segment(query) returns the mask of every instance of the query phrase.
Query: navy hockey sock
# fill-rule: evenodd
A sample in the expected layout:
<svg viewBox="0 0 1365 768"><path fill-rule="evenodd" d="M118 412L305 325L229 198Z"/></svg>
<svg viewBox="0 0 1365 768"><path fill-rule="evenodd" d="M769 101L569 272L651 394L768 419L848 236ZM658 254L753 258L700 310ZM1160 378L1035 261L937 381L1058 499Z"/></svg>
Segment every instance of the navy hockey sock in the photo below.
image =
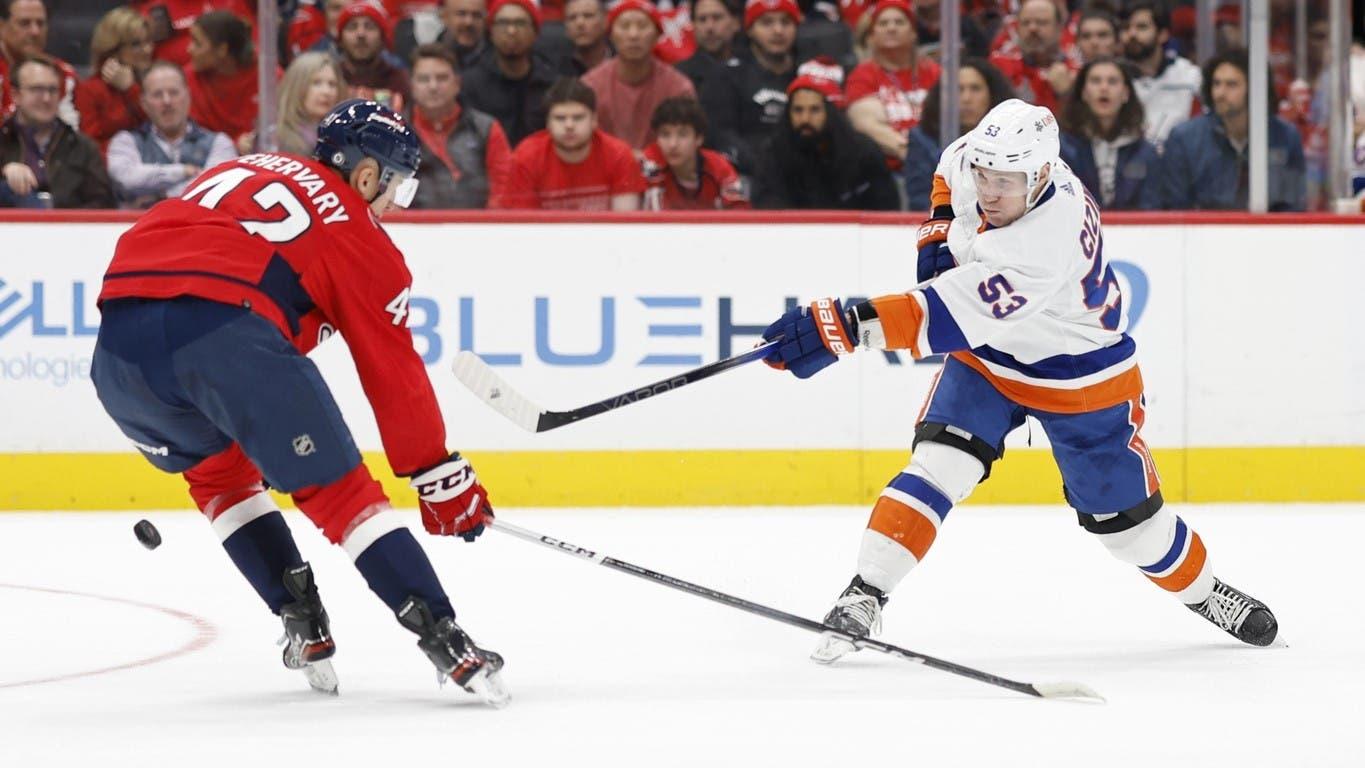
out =
<svg viewBox="0 0 1365 768"><path fill-rule="evenodd" d="M408 597L415 596L424 599L436 621L446 617L454 617L454 611L424 551L406 528L399 528L384 535L368 546L355 560L355 565L364 577L372 591L377 595L396 613Z"/></svg>
<svg viewBox="0 0 1365 768"><path fill-rule="evenodd" d="M242 526L223 542L223 546L236 566L274 613L278 614L282 606L294 600L283 584L283 575L286 569L303 564L303 560L296 546L291 533L280 512L276 511L257 518Z"/></svg>

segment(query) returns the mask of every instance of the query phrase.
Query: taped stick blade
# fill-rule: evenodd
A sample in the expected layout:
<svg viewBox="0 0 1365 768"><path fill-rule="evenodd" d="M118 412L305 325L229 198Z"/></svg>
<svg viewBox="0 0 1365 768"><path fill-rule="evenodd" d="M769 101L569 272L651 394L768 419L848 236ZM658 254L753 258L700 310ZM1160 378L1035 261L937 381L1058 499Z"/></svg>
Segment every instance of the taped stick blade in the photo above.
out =
<svg viewBox="0 0 1365 768"><path fill-rule="evenodd" d="M1051 699L1064 699L1088 701L1099 703L1106 703L1106 699L1093 689L1083 684L1074 682L1053 682L1051 683L1035 683L1031 686L1041 697Z"/></svg>
<svg viewBox="0 0 1365 768"><path fill-rule="evenodd" d="M494 410L529 432L537 432L541 416L545 411L511 387L481 358L474 351L460 351L455 357L452 368L456 378L477 397Z"/></svg>

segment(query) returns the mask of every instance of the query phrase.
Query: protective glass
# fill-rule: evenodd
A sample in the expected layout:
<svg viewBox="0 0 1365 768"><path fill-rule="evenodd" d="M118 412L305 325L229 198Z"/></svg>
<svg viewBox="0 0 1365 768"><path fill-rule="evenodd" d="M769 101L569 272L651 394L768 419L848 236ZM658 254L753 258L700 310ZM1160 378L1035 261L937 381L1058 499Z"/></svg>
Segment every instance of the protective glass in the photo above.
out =
<svg viewBox="0 0 1365 768"><path fill-rule="evenodd" d="M984 169L978 166L972 166L973 179L979 194L985 194L992 197L1022 197L1028 192L1028 182L1027 175L1023 172L1017 171L1013 172Z"/></svg>
<svg viewBox="0 0 1365 768"><path fill-rule="evenodd" d="M409 176L397 178L393 202L397 207L407 209L412 202L419 185L419 181L414 177Z"/></svg>

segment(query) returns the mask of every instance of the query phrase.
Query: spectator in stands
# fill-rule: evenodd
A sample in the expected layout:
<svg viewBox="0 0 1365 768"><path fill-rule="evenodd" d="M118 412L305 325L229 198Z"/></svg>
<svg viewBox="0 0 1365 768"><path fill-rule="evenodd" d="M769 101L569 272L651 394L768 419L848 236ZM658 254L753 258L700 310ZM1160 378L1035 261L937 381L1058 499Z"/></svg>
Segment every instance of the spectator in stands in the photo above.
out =
<svg viewBox="0 0 1365 768"><path fill-rule="evenodd" d="M472 68L463 71L462 90L465 105L492 115L503 128L512 146L518 145L522 139L546 126L545 95L557 77L554 67L547 61L532 54L540 23L539 10L533 0L493 0L490 7L492 55L482 56Z"/></svg>
<svg viewBox="0 0 1365 768"><path fill-rule="evenodd" d="M74 98L76 108L80 115L80 131L95 140L103 152L113 135L119 131L132 129L147 120L141 106L140 79L151 64L152 45L146 19L129 7L118 7L105 14L94 28L91 45L91 75L77 86Z"/></svg>
<svg viewBox="0 0 1365 768"><path fill-rule="evenodd" d="M1119 54L1119 22L1105 7L1093 7L1082 12L1077 25L1077 36L1076 47L1082 64L1104 58L1113 58Z"/></svg>
<svg viewBox="0 0 1365 768"><path fill-rule="evenodd" d="M318 124L348 91L335 60L327 54L313 51L301 54L290 63L280 83L278 102L276 142L280 151L305 155L311 154L315 145Z"/></svg>
<svg viewBox="0 0 1365 768"><path fill-rule="evenodd" d="M62 76L62 91L58 117L74 128L79 126L79 116L74 104L74 94L78 80L77 72L69 63L45 53L48 37L48 14L45 0L0 0L0 121L14 113L17 98L10 83L14 78L13 68L27 58L43 57L57 66Z"/></svg>
<svg viewBox="0 0 1365 768"><path fill-rule="evenodd" d="M181 195L190 181L206 169L237 156L232 140L223 133L206 131L189 119L190 97L184 70L169 62L158 62L144 73L141 84L143 107L149 119L137 128L118 132L109 143L108 170L119 198L131 207L146 208L163 199Z"/></svg>
<svg viewBox="0 0 1365 768"><path fill-rule="evenodd" d="M186 70L191 99L190 117L202 128L209 131L226 133L234 142L240 152L248 151L254 139L254 126L258 111L258 79L255 55L251 41L251 29L247 22L230 12L219 10L202 15L193 23L189 48L190 62Z"/></svg>
<svg viewBox="0 0 1365 768"><path fill-rule="evenodd" d="M155 44L154 59L170 61L185 66L190 65L192 57L190 52L192 31L196 21L204 14L215 11L228 11L248 22L255 20L256 0L132 0L131 6L148 18L151 37Z"/></svg>
<svg viewBox="0 0 1365 768"><path fill-rule="evenodd" d="M941 84L936 83L926 96L920 122L908 132L908 150L900 173L904 186L908 209L915 211L928 211L933 177L945 145L974 129L985 114L1001 102L1015 97L1009 82L1000 71L983 58L969 57L963 60L959 72L959 128L956 136L940 137Z"/></svg>
<svg viewBox="0 0 1365 768"><path fill-rule="evenodd" d="M694 96L695 92L690 81L670 65L656 59L652 53L663 27L657 9L647 0L618 0L608 16L608 27L616 56L600 64L582 78L583 83L594 90L597 98L597 124L600 129L624 141L634 149L641 150L653 140L650 118L658 104L667 98L685 95Z"/></svg>
<svg viewBox="0 0 1365 768"><path fill-rule="evenodd" d="M817 77L803 75L792 82L788 90L789 100L784 121L762 150L759 171L754 180L754 203L757 208L785 209L897 210L900 206L899 192L880 150L871 140L855 131L844 114L830 103L829 98L838 93L838 85Z"/></svg>
<svg viewBox="0 0 1365 768"><path fill-rule="evenodd" d="M648 187L645 197L645 208L652 210L708 210L749 208L748 190L734 167L719 153L702 148L706 132L706 117L699 102L689 96L669 98L659 104L651 118L651 128L657 139L644 151L645 176Z"/></svg>
<svg viewBox="0 0 1365 768"><path fill-rule="evenodd" d="M1162 204L1166 209L1212 209L1245 210L1248 204L1249 67L1246 50L1238 49L1214 56L1204 65L1202 95L1211 112L1178 124L1167 138L1158 175ZM1302 211L1305 207L1305 161L1298 134L1292 126L1271 114L1268 129L1268 208L1272 211Z"/></svg>
<svg viewBox="0 0 1365 768"><path fill-rule="evenodd" d="M725 0L696 0L692 3L691 14L696 50L693 55L679 64L677 68L691 79L699 93L702 89L704 81L718 71L723 74L726 63L736 54L735 41L740 29L740 19Z"/></svg>
<svg viewBox="0 0 1365 768"><path fill-rule="evenodd" d="M381 54L388 52L389 23L384 11L370 4L358 2L345 7L338 21L338 46L341 74L348 85L348 97L374 100L397 111L402 111L409 98L409 81L407 71L394 60Z"/></svg>
<svg viewBox="0 0 1365 768"><path fill-rule="evenodd" d="M919 56L938 60L940 56L941 24L941 0L914 0L912 5L918 43ZM961 16L960 27L960 38L963 56L983 57L989 56L990 35L979 25L977 15L964 12Z"/></svg>
<svg viewBox="0 0 1365 768"><path fill-rule="evenodd" d="M452 49L459 61L461 71L468 70L488 49L486 31L486 20L487 10L485 0L445 0L442 6L441 18L444 29L438 40Z"/></svg>
<svg viewBox="0 0 1365 768"><path fill-rule="evenodd" d="M1076 64L1063 54L1060 44L1062 29L1066 21L1066 12L1051 0L1024 0L1018 10L1018 51L1013 53L996 53L990 57L990 62L1004 73L1021 99L1050 109L1055 113L1059 110L1062 98L1071 88L1075 75Z"/></svg>
<svg viewBox="0 0 1365 768"><path fill-rule="evenodd" d="M1130 65L1103 57L1082 66L1061 118L1061 157L1100 204L1102 210L1152 210L1161 206L1156 182L1158 155L1154 146L1144 138L1143 105L1135 94Z"/></svg>
<svg viewBox="0 0 1365 768"><path fill-rule="evenodd" d="M907 0L879 0L869 13L871 57L854 68L848 77L845 92L849 120L856 130L874 141L886 156L888 165L893 170L900 167L907 150L907 133L919 122L923 102L928 90L939 80L940 68L936 62L918 57L913 13Z"/></svg>
<svg viewBox="0 0 1365 768"><path fill-rule="evenodd" d="M568 61L568 70L563 74L579 78L614 55L608 40L607 12L603 0L567 0L564 7L564 25L566 34L573 47L573 55Z"/></svg>
<svg viewBox="0 0 1365 768"><path fill-rule="evenodd" d="M481 209L502 195L512 150L501 127L492 116L464 106L460 100L460 78L458 60L453 51L438 42L420 46L414 52L412 63L413 105L408 117L422 144L423 162L416 177L420 183L411 207L419 209Z"/></svg>
<svg viewBox="0 0 1365 768"><path fill-rule="evenodd" d="M707 83L701 99L708 112L708 120L717 143L716 148L731 158L743 173L751 173L756 164L755 152L784 121L787 101L786 88L796 76L795 39L801 12L794 0L748 0L745 6L744 25L749 41L748 50L726 62L726 76ZM712 104L725 104L725 108L713 109Z"/></svg>
<svg viewBox="0 0 1365 768"><path fill-rule="evenodd" d="M497 207L594 211L630 211L639 209L646 184L630 146L596 128L596 98L593 90L577 80L565 78L556 82L546 93L547 129L532 134L516 148L512 156L507 188Z"/></svg>
<svg viewBox="0 0 1365 768"><path fill-rule="evenodd" d="M95 143L58 118L58 107L62 95L63 72L52 59L43 56L24 59L13 69L16 112L0 126L0 176L8 190L9 204L18 207L90 208L113 207L114 199L103 156Z"/></svg>
<svg viewBox="0 0 1365 768"><path fill-rule="evenodd" d="M1138 76L1134 82L1136 92L1143 105L1146 117L1146 138L1160 149L1172 129L1186 120L1201 113L1199 98L1201 87L1201 75L1198 66L1167 49L1166 44L1170 37L1169 14L1160 0L1132 0L1124 7L1120 37L1123 56L1137 67Z"/></svg>

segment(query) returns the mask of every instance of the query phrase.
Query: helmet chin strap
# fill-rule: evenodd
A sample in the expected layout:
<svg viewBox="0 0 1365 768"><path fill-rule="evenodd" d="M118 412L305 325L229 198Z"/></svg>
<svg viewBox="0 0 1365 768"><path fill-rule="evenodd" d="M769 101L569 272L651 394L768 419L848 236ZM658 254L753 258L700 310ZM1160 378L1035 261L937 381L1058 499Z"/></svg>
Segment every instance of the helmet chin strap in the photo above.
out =
<svg viewBox="0 0 1365 768"><path fill-rule="evenodd" d="M1050 176L1051 162L1039 169L1037 180L1032 181L1030 188L1027 193L1025 212L1030 211L1036 204L1041 197L1045 186L1043 176L1043 169L1048 169L1047 181L1050 181Z"/></svg>

